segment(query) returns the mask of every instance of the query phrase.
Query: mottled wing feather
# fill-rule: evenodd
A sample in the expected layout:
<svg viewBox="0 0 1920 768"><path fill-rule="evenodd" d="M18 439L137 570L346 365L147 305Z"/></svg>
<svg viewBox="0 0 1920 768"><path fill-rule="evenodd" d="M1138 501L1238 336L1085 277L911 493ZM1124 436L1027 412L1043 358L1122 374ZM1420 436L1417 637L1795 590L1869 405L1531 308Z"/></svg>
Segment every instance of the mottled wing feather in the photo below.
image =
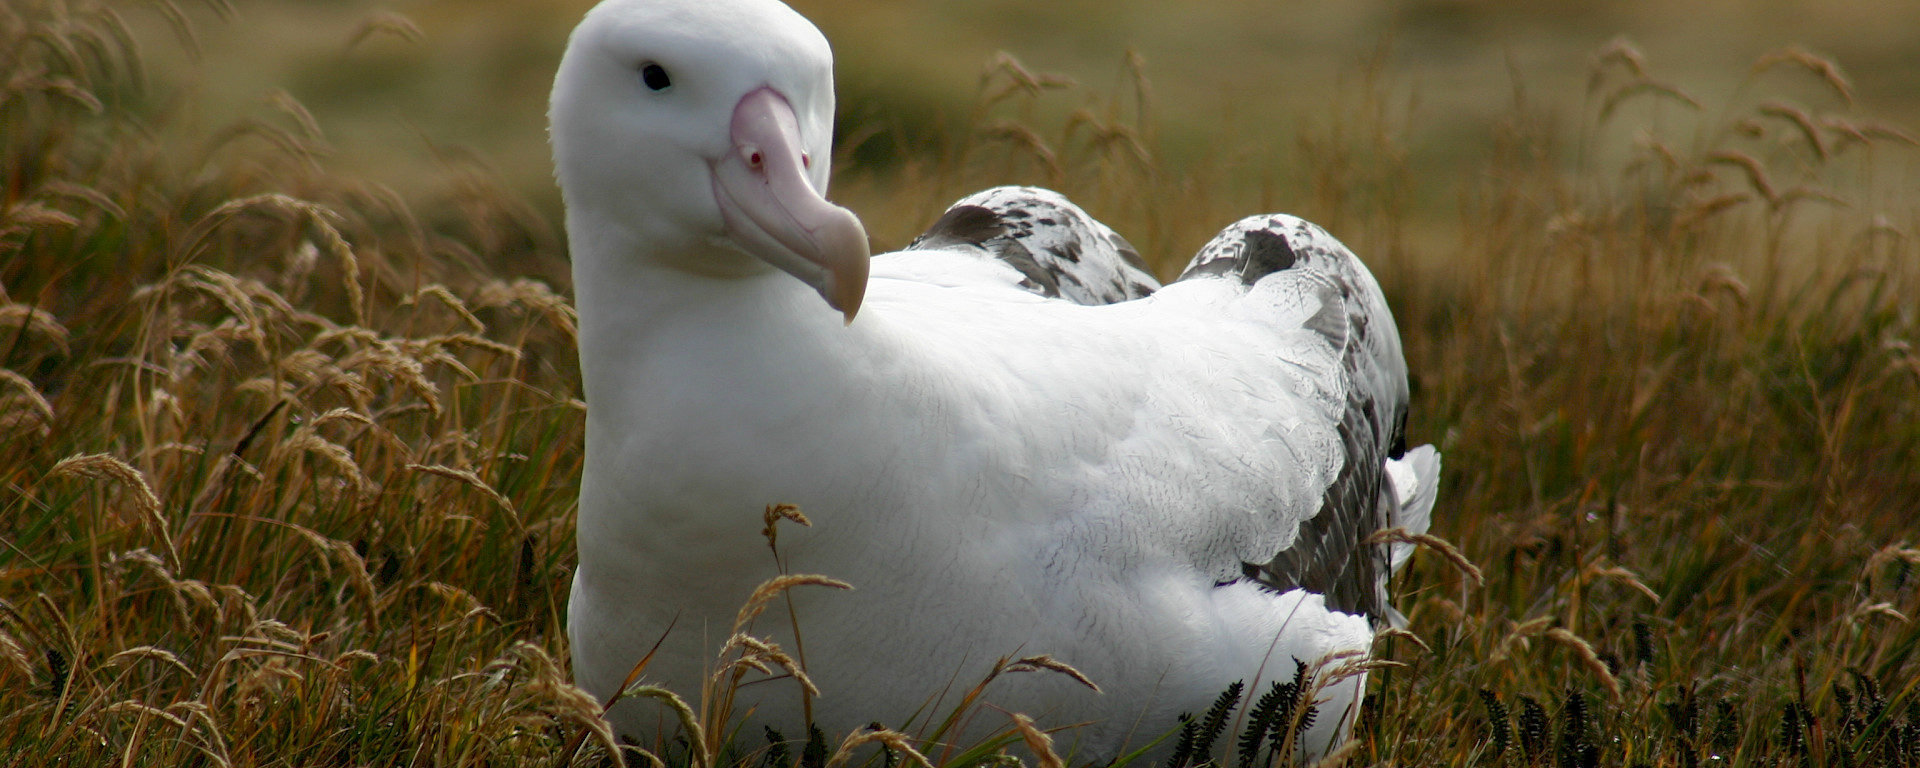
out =
<svg viewBox="0 0 1920 768"><path fill-rule="evenodd" d="M1242 563L1242 577L1282 591L1298 587L1323 595L1330 608L1383 621L1389 614L1384 586L1390 567L1390 547L1366 541L1377 531L1391 526L1399 505L1393 485L1385 480L1385 462L1405 453L1406 375L1397 336L1380 290L1355 255L1318 226L1290 216L1274 215L1247 218L1229 227L1204 246L1179 279L1226 279L1250 288L1269 276L1292 270L1306 270L1337 287L1339 301L1308 320L1307 327L1325 337L1340 352L1345 404L1338 426L1344 462L1315 515L1302 523L1291 545L1265 562Z"/></svg>
<svg viewBox="0 0 1920 768"><path fill-rule="evenodd" d="M1160 287L1135 249L1123 238L1057 193L1033 187L997 187L959 200L905 250L970 251L1002 262L1019 272L1018 286L1042 296L1088 305L1116 303L1147 296Z"/></svg>

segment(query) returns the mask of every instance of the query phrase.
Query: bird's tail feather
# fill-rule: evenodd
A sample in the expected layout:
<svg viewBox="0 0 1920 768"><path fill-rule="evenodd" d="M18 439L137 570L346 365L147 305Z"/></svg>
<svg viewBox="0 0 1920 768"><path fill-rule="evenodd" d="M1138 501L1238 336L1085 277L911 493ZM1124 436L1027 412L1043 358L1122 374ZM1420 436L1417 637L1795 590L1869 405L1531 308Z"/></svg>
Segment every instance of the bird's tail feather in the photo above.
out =
<svg viewBox="0 0 1920 768"><path fill-rule="evenodd" d="M1401 459L1387 459L1386 473L1393 486L1398 505L1393 514L1392 525L1403 529L1412 534L1425 534L1428 530L1437 493L1441 456L1430 444L1408 450ZM1413 543L1393 543L1389 559L1391 572L1396 573L1405 565L1414 548Z"/></svg>
<svg viewBox="0 0 1920 768"><path fill-rule="evenodd" d="M1390 524L1416 535L1428 532L1437 493L1441 456L1430 444L1407 450L1401 459L1388 459L1385 463L1386 477L1393 490L1397 505ZM1397 573L1411 557L1416 545L1406 542L1395 542L1390 545L1388 575ZM1399 611L1388 604L1385 618L1389 626L1405 629L1408 619Z"/></svg>

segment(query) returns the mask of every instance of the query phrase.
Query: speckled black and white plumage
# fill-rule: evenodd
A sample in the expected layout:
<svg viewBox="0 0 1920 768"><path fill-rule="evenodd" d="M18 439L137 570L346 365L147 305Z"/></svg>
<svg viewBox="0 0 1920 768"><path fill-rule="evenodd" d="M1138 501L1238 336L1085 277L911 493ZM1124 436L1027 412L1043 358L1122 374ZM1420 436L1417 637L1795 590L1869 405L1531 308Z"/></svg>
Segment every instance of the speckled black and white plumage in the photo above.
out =
<svg viewBox="0 0 1920 768"><path fill-rule="evenodd" d="M1132 244L1056 192L1040 188L1011 186L991 189L959 200L905 250L975 250L999 260L1019 274L1017 285L1040 295L1086 305L1107 304L1146 297L1160 286Z"/></svg>
<svg viewBox="0 0 1920 768"><path fill-rule="evenodd" d="M1376 285L1355 254L1317 225L1285 214L1248 217L1228 227L1200 249L1178 280L1225 280L1251 289L1261 281L1291 270L1311 274L1320 282L1325 304L1307 325L1340 352L1341 374L1350 383L1338 429L1345 460L1315 515L1304 522L1293 544L1268 561L1243 563L1243 577L1281 592L1300 587L1325 596L1328 606L1346 613L1364 614L1379 624L1397 618L1387 603L1386 583L1395 561L1392 545L1366 542L1377 530L1398 526L1424 532L1431 505L1404 504L1388 474L1389 462L1407 459L1405 428L1408 403L1405 369L1396 340L1382 340L1371 328L1379 319L1391 317ZM1428 448L1416 457L1418 473L1432 476L1437 459Z"/></svg>
<svg viewBox="0 0 1920 768"><path fill-rule="evenodd" d="M1341 372L1350 381L1363 384L1349 388L1338 431L1345 460L1315 515L1303 523L1293 544L1267 561L1243 563L1240 577L1281 593L1298 587L1324 596L1329 607L1384 623L1397 618L1385 598L1393 561L1391 544L1365 542L1379 530L1401 525L1424 531L1426 520L1401 520L1402 503L1387 476L1387 461L1405 458L1406 376L1396 345L1383 344L1369 332L1375 317L1386 316L1385 304L1355 254L1317 225L1285 214L1248 217L1228 227L1200 249L1178 279L1224 279L1248 288L1277 273L1297 271L1323 281L1326 303L1307 325L1341 353ZM1160 287L1130 243L1056 192L1033 187L1000 187L955 202L908 250L969 250L998 259L1019 273L1018 286L1038 295L1087 305L1110 304L1145 297Z"/></svg>
<svg viewBox="0 0 1920 768"><path fill-rule="evenodd" d="M1388 317L1384 300L1354 253L1320 227L1291 215L1250 216L1226 228L1198 251L1178 280L1221 279L1251 290L1262 280L1286 271L1311 276L1326 302L1306 325L1340 353L1341 374L1350 382L1338 430L1344 458L1316 513L1302 524L1292 544L1266 561L1242 563L1240 577L1278 592L1301 588L1325 597L1328 607L1383 623L1398 619L1387 602L1387 582L1394 560L1391 544L1365 542L1377 531L1399 525L1424 531L1427 520L1402 520L1402 503L1387 475L1388 460L1404 459L1407 397L1404 366L1395 343L1384 344L1369 331L1376 317ZM1031 187L999 187L957 201L905 250L967 251L998 260L1018 273L1017 286L1038 295L1086 305L1111 304L1145 297L1160 287L1135 249L1118 234L1054 191ZM1433 460L1423 455L1420 474L1431 477ZM1422 516L1431 505L1409 508Z"/></svg>

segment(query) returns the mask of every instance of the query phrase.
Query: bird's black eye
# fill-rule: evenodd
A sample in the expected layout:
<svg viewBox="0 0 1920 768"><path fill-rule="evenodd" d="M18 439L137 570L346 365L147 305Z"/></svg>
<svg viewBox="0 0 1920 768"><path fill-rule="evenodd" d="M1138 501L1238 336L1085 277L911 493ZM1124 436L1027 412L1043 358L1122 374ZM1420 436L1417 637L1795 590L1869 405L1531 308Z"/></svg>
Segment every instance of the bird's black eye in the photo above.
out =
<svg viewBox="0 0 1920 768"><path fill-rule="evenodd" d="M641 77L646 86L653 91L663 91L672 85L671 79L665 69L657 63L647 62L641 68Z"/></svg>

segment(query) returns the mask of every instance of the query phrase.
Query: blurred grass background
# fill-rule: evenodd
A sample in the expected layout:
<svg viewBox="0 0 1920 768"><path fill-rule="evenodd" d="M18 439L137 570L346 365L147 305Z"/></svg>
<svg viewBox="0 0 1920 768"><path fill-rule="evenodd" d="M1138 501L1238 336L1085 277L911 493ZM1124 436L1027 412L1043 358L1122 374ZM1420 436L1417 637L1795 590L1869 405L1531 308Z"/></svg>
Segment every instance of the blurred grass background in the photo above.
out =
<svg viewBox="0 0 1920 768"><path fill-rule="evenodd" d="M1253 211L1292 211L1318 221L1359 252L1379 277L1403 332L1415 395L1410 433L1448 456L1434 528L1484 569L1484 586L1431 553L1419 555L1396 586L1414 634L1383 639L1378 655L1407 666L1377 674L1351 759L1364 765L1920 765L1920 533L1920 185L1916 185L1916 7L1903 2L1709 3L973 3L803 3L840 51L843 119L835 195L862 214L881 247L900 245L956 197L991 183L1043 182L1082 202L1170 272L1223 224ZM581 426L564 253L541 116L553 63L584 3L260 1L237 4L16 0L0 12L0 609L0 765L554 764L611 744L594 703L567 684L564 615ZM996 762L995 743L945 762L953 768ZM828 752L791 745L801 767L819 768ZM734 760L773 755L748 733Z"/></svg>
<svg viewBox="0 0 1920 768"><path fill-rule="evenodd" d="M862 171L884 170L910 156L944 150L963 137L988 61L1005 50L1036 71L1066 74L1094 94L1120 94L1132 87L1124 64L1129 51L1144 59L1161 162L1177 167L1200 161L1258 163L1237 177L1245 187L1265 184L1286 194L1305 187L1296 137L1304 131L1328 131L1341 107L1384 95L1417 132L1404 136L1413 208L1422 232L1453 219L1462 174L1493 150L1494 124L1512 111L1517 88L1540 110L1556 111L1568 132L1587 98L1590 56L1615 36L1631 39L1667 80L1728 113L1745 107L1737 95L1759 56L1795 42L1842 64L1867 114L1899 124L1920 124L1920 4L1896 0L1630 0L1596 3L1573 0L1353 0L1347 3L1288 0L1075 0L1041 3L1012 0L798 0L792 5L817 23L836 47L842 135L874 136L856 157ZM193 84L185 93L194 119L180 125L191 134L258 111L263 95L283 89L311 110L336 154L329 165L417 194L436 184L447 156L474 158L553 222L559 206L544 135L546 94L567 34L591 0L329 1L243 3L236 23L197 18L198 58L169 43L159 14L130 9L157 67L169 80ZM1774 79L1747 100L1788 94L1832 104L1811 77ZM1094 97L1083 94L1046 104L1056 114ZM1382 94L1366 94L1369 67Z"/></svg>

